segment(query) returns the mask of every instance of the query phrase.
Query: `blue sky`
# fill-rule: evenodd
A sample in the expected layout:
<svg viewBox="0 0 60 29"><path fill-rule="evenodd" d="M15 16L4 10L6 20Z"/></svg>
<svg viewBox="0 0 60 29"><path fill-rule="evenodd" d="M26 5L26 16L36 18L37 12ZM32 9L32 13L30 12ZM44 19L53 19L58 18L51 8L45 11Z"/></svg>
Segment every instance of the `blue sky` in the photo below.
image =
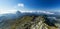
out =
<svg viewBox="0 0 60 29"><path fill-rule="evenodd" d="M60 0L0 0L0 10L14 10L12 9L21 10L48 10L46 11L52 10L50 11L55 10L60 10Z"/></svg>

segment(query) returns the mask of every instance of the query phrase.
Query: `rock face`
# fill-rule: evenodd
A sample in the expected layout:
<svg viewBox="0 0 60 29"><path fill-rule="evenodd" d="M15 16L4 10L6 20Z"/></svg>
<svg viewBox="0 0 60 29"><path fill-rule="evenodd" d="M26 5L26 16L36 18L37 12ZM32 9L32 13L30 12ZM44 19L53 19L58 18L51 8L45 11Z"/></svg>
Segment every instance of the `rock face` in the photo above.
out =
<svg viewBox="0 0 60 29"><path fill-rule="evenodd" d="M42 16L23 16L23 17L11 20L6 20L2 22L2 25L0 25L0 29L58 29L58 27L54 26L50 26L44 22L47 20Z"/></svg>

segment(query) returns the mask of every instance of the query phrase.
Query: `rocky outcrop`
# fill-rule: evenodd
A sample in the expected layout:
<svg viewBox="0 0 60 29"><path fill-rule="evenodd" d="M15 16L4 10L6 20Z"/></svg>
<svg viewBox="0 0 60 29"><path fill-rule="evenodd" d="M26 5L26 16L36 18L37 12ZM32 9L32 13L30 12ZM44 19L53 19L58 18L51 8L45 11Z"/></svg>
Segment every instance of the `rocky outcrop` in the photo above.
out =
<svg viewBox="0 0 60 29"><path fill-rule="evenodd" d="M47 20L43 16L24 16L20 18L14 19L13 20L6 20L6 21L3 21L4 24L0 27L0 29L58 29L58 27L55 26L50 26L48 24L46 24L47 22L45 22ZM49 21L48 22L49 22Z"/></svg>

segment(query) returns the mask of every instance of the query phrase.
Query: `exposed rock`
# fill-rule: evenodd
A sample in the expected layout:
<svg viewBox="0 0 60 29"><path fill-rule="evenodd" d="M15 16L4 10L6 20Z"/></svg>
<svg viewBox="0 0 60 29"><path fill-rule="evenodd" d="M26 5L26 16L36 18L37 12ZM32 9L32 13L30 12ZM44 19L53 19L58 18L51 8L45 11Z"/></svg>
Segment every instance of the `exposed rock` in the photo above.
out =
<svg viewBox="0 0 60 29"><path fill-rule="evenodd" d="M41 16L23 16L23 17L13 20L8 20L4 21L4 25L3 23L2 27L0 27L0 29L58 29L58 27L54 26L50 26L44 22L47 20L43 17ZM49 21L48 20L48 22L49 22Z"/></svg>

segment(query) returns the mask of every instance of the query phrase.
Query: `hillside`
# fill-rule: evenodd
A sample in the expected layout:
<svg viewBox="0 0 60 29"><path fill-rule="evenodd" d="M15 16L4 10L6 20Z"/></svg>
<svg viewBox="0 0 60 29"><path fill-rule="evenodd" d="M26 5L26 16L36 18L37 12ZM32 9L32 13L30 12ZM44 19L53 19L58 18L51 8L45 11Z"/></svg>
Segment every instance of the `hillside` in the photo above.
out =
<svg viewBox="0 0 60 29"><path fill-rule="evenodd" d="M52 26L48 20L48 22L46 22L46 19L45 19L46 17L43 16L24 16L20 18L14 19L12 20L9 19L9 20L5 20L3 22L0 22L1 23L0 29L58 29L58 27L53 24ZM49 22L49 23L48 23ZM50 25L49 24L50 24Z"/></svg>

